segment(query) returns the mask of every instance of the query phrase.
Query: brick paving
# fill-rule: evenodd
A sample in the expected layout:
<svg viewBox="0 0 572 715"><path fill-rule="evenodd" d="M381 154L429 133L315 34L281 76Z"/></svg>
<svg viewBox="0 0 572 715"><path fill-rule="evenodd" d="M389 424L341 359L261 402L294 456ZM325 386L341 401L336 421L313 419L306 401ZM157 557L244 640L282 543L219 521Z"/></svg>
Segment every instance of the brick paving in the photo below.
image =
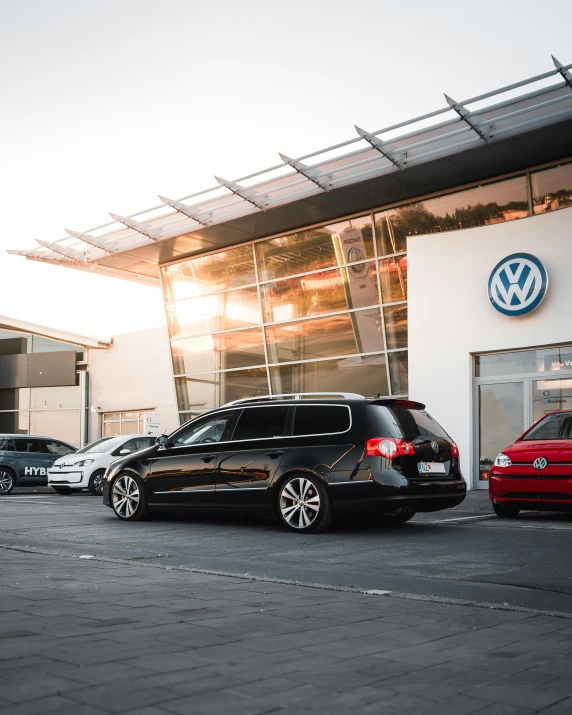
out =
<svg viewBox="0 0 572 715"><path fill-rule="evenodd" d="M572 715L572 620L530 614L248 580L140 565L48 555L0 548L0 710L4 715L134 713L145 715L229 713L239 715L271 713L364 713L440 715L515 715L519 714Z"/></svg>

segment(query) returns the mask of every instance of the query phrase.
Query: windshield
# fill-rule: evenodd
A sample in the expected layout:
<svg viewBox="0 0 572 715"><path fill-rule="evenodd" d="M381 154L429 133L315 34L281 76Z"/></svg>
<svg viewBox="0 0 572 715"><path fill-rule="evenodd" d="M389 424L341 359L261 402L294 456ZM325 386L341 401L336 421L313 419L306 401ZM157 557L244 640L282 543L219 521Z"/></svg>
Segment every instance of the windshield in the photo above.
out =
<svg viewBox="0 0 572 715"><path fill-rule="evenodd" d="M107 444L111 438L106 437L95 441L87 445L83 448L77 451L76 454L89 453L102 453L107 450L109 445Z"/></svg>
<svg viewBox="0 0 572 715"><path fill-rule="evenodd" d="M411 442L415 440L429 440L442 438L450 440L449 436L437 422L424 410L407 408L395 405L378 405L372 404L367 406L368 413L373 423L380 432L380 436L404 439Z"/></svg>
<svg viewBox="0 0 572 715"><path fill-rule="evenodd" d="M572 439L572 413L556 413L549 415L543 419L535 426L523 437L523 441L538 440L565 440Z"/></svg>

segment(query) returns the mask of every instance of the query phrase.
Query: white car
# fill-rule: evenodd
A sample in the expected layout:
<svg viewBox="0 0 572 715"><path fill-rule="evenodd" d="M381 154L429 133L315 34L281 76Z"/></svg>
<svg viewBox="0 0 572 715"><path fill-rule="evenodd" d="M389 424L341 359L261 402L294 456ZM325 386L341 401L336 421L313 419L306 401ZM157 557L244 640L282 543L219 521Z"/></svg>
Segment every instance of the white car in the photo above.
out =
<svg viewBox="0 0 572 715"><path fill-rule="evenodd" d="M67 494L87 488L94 495L102 495L102 478L108 466L114 461L125 455L133 453L155 444L156 437L148 435L123 435L116 437L106 437L93 442L74 453L63 456L57 459L48 470L48 483L58 494Z"/></svg>

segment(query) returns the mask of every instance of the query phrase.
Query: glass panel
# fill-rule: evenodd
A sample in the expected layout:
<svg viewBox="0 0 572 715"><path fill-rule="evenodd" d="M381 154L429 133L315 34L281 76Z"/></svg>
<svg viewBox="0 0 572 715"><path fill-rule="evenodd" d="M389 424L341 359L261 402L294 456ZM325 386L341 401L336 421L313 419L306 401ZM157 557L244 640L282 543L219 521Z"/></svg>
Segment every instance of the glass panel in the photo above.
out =
<svg viewBox="0 0 572 715"><path fill-rule="evenodd" d="M35 434L48 436L62 440L74 446L79 446L80 428L80 415L79 410L62 410L46 411L43 410L30 413L30 433Z"/></svg>
<svg viewBox="0 0 572 715"><path fill-rule="evenodd" d="M407 256L405 256L393 257L381 260L379 264L380 270L381 290L383 303L389 303L407 300Z"/></svg>
<svg viewBox="0 0 572 715"><path fill-rule="evenodd" d="M572 346L556 346L540 349L518 351L476 356L475 361L475 377L490 377L508 375L515 375L540 372L558 372L564 370L572 370Z"/></svg>
<svg viewBox="0 0 572 715"><path fill-rule="evenodd" d="M276 279L284 276L297 274L357 261L373 257L373 242L370 216L366 216L273 239L255 244L255 249L259 273L259 280L263 281Z"/></svg>
<svg viewBox="0 0 572 715"><path fill-rule="evenodd" d="M556 410L565 410L572 409L572 378L562 379L539 380L533 381L532 387L533 403L533 421L535 422L543 416Z"/></svg>
<svg viewBox="0 0 572 715"><path fill-rule="evenodd" d="M9 388L7 389L0 389L0 410L26 410L29 408L30 396L30 388Z"/></svg>
<svg viewBox="0 0 572 715"><path fill-rule="evenodd" d="M354 392L365 396L379 394L388 395L387 375L384 355L361 357L352 357L340 359L288 365L270 368L273 393L278 394L296 392L320 392L327 391Z"/></svg>
<svg viewBox="0 0 572 715"><path fill-rule="evenodd" d="M384 308L385 325L387 344L388 349L407 348L407 330L408 326L407 317L407 304L401 304L399 305L391 306Z"/></svg>
<svg viewBox="0 0 572 715"><path fill-rule="evenodd" d="M103 437L114 437L120 435L120 422L104 422L103 427Z"/></svg>
<svg viewBox="0 0 572 715"><path fill-rule="evenodd" d="M171 342L175 374L188 374L236 368L264 364L265 360L262 330L256 329L195 338L190 338Z"/></svg>
<svg viewBox="0 0 572 715"><path fill-rule="evenodd" d="M31 409L47 409L80 408L81 393L79 386L69 386L65 387L55 387L31 388Z"/></svg>
<svg viewBox="0 0 572 715"><path fill-rule="evenodd" d="M389 354L389 362L391 385L392 395L408 395L408 352L399 352Z"/></svg>
<svg viewBox="0 0 572 715"><path fill-rule="evenodd" d="M119 420L120 418L120 413L118 412L111 412L107 413L104 413L103 418L105 420Z"/></svg>
<svg viewBox="0 0 572 715"><path fill-rule="evenodd" d="M524 393L523 382L509 382L489 385L479 385L479 481L488 481L490 469L497 455L524 432Z"/></svg>
<svg viewBox="0 0 572 715"><path fill-rule="evenodd" d="M207 410L237 399L268 394L268 384L266 368L255 368L250 370L242 370L176 378L175 383L179 410L188 410L194 408L201 411Z"/></svg>
<svg viewBox="0 0 572 715"><path fill-rule="evenodd" d="M384 347L379 309L343 314L274 326L265 329L270 363L294 361L327 357L331 356L381 351Z"/></svg>
<svg viewBox="0 0 572 715"><path fill-rule="evenodd" d="M44 447L47 452L52 454L59 455L66 455L70 453L70 448L65 444L61 442L53 440L46 440L44 443Z"/></svg>
<svg viewBox="0 0 572 715"><path fill-rule="evenodd" d="M119 434L124 435L130 435L139 433L139 424L138 420L122 420L120 424L120 430Z"/></svg>
<svg viewBox="0 0 572 715"><path fill-rule="evenodd" d="M311 315L370 306L378 304L376 265L372 262L341 269L325 271L301 277L278 281L261 286L264 319L266 323L290 320Z"/></svg>
<svg viewBox="0 0 572 715"><path fill-rule="evenodd" d="M534 214L539 214L567 207L572 205L572 164L561 165L544 171L531 174L533 208Z"/></svg>
<svg viewBox="0 0 572 715"><path fill-rule="evenodd" d="M32 343L32 352L37 353L53 352L74 351L78 354L78 359L83 359L84 350L76 345L74 345L49 339L38 335L34 335Z"/></svg>
<svg viewBox="0 0 572 715"><path fill-rule="evenodd" d="M529 216L526 186L526 178L522 176L488 185L474 188L383 212L375 216L379 256L406 251L406 237L410 235L427 234L495 224Z"/></svg>
<svg viewBox="0 0 572 715"><path fill-rule="evenodd" d="M259 407L244 409L241 414L232 436L233 441L279 437L283 435L289 408L285 407L276 406L274 407Z"/></svg>
<svg viewBox="0 0 572 715"><path fill-rule="evenodd" d="M167 315L170 335L172 338L184 335L193 336L256 325L261 323L260 308L257 289L253 287L219 294L196 298L167 306Z"/></svg>
<svg viewBox="0 0 572 715"><path fill-rule="evenodd" d="M167 303L193 297L204 294L254 283L255 275L252 245L245 245L222 252L192 259L187 261L162 268L162 274L165 299Z"/></svg>

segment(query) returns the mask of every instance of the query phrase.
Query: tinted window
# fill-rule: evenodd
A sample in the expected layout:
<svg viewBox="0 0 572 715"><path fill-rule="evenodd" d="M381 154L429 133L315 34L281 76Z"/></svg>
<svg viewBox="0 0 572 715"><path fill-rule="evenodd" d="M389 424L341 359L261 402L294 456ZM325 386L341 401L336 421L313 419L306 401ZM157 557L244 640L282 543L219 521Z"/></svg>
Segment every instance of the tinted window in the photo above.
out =
<svg viewBox="0 0 572 715"><path fill-rule="evenodd" d="M45 450L50 454L59 455L66 455L76 451L73 448L66 444L58 441L52 440L47 440L43 442Z"/></svg>
<svg viewBox="0 0 572 715"><path fill-rule="evenodd" d="M233 410L220 415L207 418L193 420L174 436L172 440L172 445L175 446L220 442L224 433L235 413Z"/></svg>
<svg viewBox="0 0 572 715"><path fill-rule="evenodd" d="M308 405L306 406L297 406L294 421L294 429L293 434L297 436L325 434L346 432L350 427L350 415L349 408L344 406L330 405Z"/></svg>
<svg viewBox="0 0 572 715"><path fill-rule="evenodd" d="M0 439L0 451L14 451L14 445L12 440L10 439Z"/></svg>
<svg viewBox="0 0 572 715"><path fill-rule="evenodd" d="M284 406L269 407L244 408L239 419L233 435L233 441L245 440L278 437L283 435L289 408Z"/></svg>
<svg viewBox="0 0 572 715"><path fill-rule="evenodd" d="M531 430L523 439L527 441L530 440L553 440L572 439L572 414L568 413L562 413L549 415L535 426Z"/></svg>
<svg viewBox="0 0 572 715"><path fill-rule="evenodd" d="M430 439L441 438L450 439L448 434L442 428L425 410L407 408L395 405L388 406L376 405L368 405L367 410L375 426L378 430L380 437L402 438L411 441L418 439Z"/></svg>
<svg viewBox="0 0 572 715"><path fill-rule="evenodd" d="M14 442L15 446L15 450L18 452L41 453L42 451L40 441L36 439L25 438L21 439L15 439Z"/></svg>

